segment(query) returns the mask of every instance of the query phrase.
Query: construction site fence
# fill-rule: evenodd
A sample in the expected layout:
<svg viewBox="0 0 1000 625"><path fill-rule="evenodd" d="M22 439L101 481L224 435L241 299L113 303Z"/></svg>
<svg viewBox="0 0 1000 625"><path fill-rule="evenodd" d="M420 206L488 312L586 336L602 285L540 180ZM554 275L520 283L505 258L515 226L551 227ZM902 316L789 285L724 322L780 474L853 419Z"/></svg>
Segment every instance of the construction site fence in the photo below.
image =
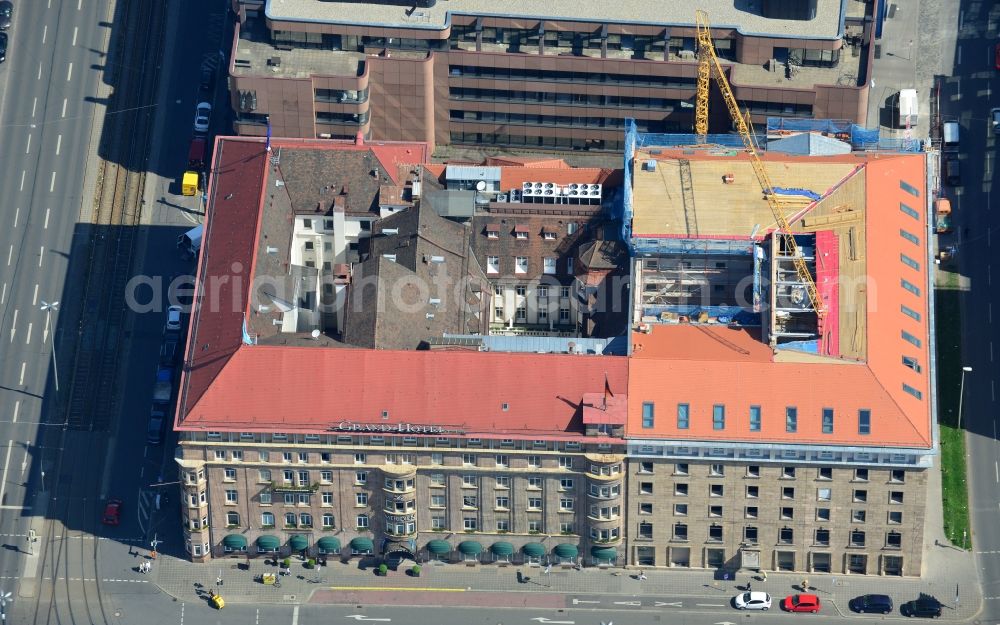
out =
<svg viewBox="0 0 1000 625"><path fill-rule="evenodd" d="M752 327L761 325L761 315L747 310L738 306L709 306L687 305L652 305L646 304L641 307L643 320L655 318L660 322L673 323L678 322L669 320L674 317L683 316L687 322L696 322L703 313L709 318L708 325L734 325ZM661 318L661 314L666 316Z"/></svg>

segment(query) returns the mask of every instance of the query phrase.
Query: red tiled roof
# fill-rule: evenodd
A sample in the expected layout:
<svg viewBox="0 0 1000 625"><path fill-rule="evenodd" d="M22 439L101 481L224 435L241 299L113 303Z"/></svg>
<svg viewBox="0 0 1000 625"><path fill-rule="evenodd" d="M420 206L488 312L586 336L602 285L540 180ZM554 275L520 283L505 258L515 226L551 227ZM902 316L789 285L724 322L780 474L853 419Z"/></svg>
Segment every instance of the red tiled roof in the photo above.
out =
<svg viewBox="0 0 1000 625"><path fill-rule="evenodd" d="M582 435L582 401L587 392L603 392L606 375L613 393L624 401L627 367L626 358L544 354L517 354L439 351L352 350L258 345L241 346L197 402L191 403L185 417L177 421L178 430L320 431L346 420L358 423L389 424L403 423L448 426L479 436L514 434L525 436ZM257 385L253 380L268 380Z"/></svg>

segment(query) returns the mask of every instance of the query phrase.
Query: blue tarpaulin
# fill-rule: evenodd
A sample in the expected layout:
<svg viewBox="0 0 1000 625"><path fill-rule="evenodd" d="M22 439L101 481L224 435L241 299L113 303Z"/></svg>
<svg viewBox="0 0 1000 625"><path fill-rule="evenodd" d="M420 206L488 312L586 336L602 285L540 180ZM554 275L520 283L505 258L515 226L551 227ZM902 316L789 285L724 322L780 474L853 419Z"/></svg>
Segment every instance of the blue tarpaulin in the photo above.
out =
<svg viewBox="0 0 1000 625"><path fill-rule="evenodd" d="M792 188L774 187L773 189L774 193L779 195L804 196L814 200L819 200L822 196L810 190L799 188Z"/></svg>

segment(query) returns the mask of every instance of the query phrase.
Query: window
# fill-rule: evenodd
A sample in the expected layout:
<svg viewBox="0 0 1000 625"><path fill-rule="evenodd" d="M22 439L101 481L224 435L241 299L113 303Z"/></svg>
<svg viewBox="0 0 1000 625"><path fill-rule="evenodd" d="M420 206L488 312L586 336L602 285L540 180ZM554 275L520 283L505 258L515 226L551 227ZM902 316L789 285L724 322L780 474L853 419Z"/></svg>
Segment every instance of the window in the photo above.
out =
<svg viewBox="0 0 1000 625"><path fill-rule="evenodd" d="M543 239L546 240L555 240L556 238L556 233L549 230L543 230Z"/></svg>
<svg viewBox="0 0 1000 625"><path fill-rule="evenodd" d="M905 392L918 399L922 399L922 392L915 388L904 383L902 387Z"/></svg>
<svg viewBox="0 0 1000 625"><path fill-rule="evenodd" d="M795 491L794 487L782 487L782 499L789 500L793 500L795 497Z"/></svg>
<svg viewBox="0 0 1000 625"><path fill-rule="evenodd" d="M321 495L321 502L323 506L331 506L333 503L333 496L332 492L324 491Z"/></svg>
<svg viewBox="0 0 1000 625"><path fill-rule="evenodd" d="M239 513L235 512L227 512L226 519L227 517L227 526L234 527L232 526L237 526L240 524L239 517Z"/></svg>
<svg viewBox="0 0 1000 625"><path fill-rule="evenodd" d="M297 484L300 486L305 486L309 485L309 471L299 471L297 475Z"/></svg>
<svg viewBox="0 0 1000 625"><path fill-rule="evenodd" d="M919 322L922 317L920 313L904 305L901 305L901 312Z"/></svg>
<svg viewBox="0 0 1000 625"><path fill-rule="evenodd" d="M900 229L900 233L901 237L905 239L911 243L915 245L920 245L920 241L919 237L903 229Z"/></svg>
<svg viewBox="0 0 1000 625"><path fill-rule="evenodd" d="M356 527L359 529L365 529L369 527L369 517L365 514L361 514L356 517Z"/></svg>
<svg viewBox="0 0 1000 625"><path fill-rule="evenodd" d="M260 505L270 505L272 502L272 492L265 491L260 493L258 497Z"/></svg>
<svg viewBox="0 0 1000 625"><path fill-rule="evenodd" d="M436 465L443 465L443 453L439 452L431 452L431 464Z"/></svg>
<svg viewBox="0 0 1000 625"><path fill-rule="evenodd" d="M224 481L236 481L236 470L233 468L224 468Z"/></svg>
<svg viewBox="0 0 1000 625"><path fill-rule="evenodd" d="M904 500L904 495L903 491L890 491L889 496L889 504L899 505L903 504Z"/></svg>
<svg viewBox="0 0 1000 625"><path fill-rule="evenodd" d="M474 495L464 495L463 498L463 508L469 509L473 509L478 508L478 497Z"/></svg>
<svg viewBox="0 0 1000 625"><path fill-rule="evenodd" d="M431 516L431 528L434 530L444 530L446 527L445 520L445 516Z"/></svg>
<svg viewBox="0 0 1000 625"><path fill-rule="evenodd" d="M322 527L325 529L332 529L335 523L334 519L334 515L330 513L324 513L321 518Z"/></svg>
<svg viewBox="0 0 1000 625"><path fill-rule="evenodd" d="M522 274L527 273L528 269L528 257L519 256L515 258L515 274Z"/></svg>
<svg viewBox="0 0 1000 625"><path fill-rule="evenodd" d="M542 509L542 498L538 497L529 497L527 505L528 510L538 511Z"/></svg>
<svg viewBox="0 0 1000 625"><path fill-rule="evenodd" d="M818 475L817 480L832 480L832 467L820 467L818 470Z"/></svg>
<svg viewBox="0 0 1000 625"><path fill-rule="evenodd" d="M786 432L791 433L795 433L797 430L797 407L786 407Z"/></svg>
<svg viewBox="0 0 1000 625"><path fill-rule="evenodd" d="M495 464L497 468L509 468L509 456L503 454L499 454L495 456Z"/></svg>
<svg viewBox="0 0 1000 625"><path fill-rule="evenodd" d="M778 540L779 544L794 544L794 532L792 528L783 527L779 529L779 538Z"/></svg>
<svg viewBox="0 0 1000 625"><path fill-rule="evenodd" d="M234 504L238 503L238 492L235 490L226 490L225 492L226 504Z"/></svg>
<svg viewBox="0 0 1000 625"><path fill-rule="evenodd" d="M689 489L689 485L686 483L674 483L674 496L688 496Z"/></svg>
<svg viewBox="0 0 1000 625"><path fill-rule="evenodd" d="M867 490L859 489L855 489L853 492L853 501L859 503L866 503L868 494Z"/></svg>
<svg viewBox="0 0 1000 625"><path fill-rule="evenodd" d="M561 522L560 525L560 533L564 535L575 534L575 529L573 522Z"/></svg>
<svg viewBox="0 0 1000 625"><path fill-rule="evenodd" d="M866 543L866 539L865 532L861 530L852 530L850 533L850 547L864 547Z"/></svg>
<svg viewBox="0 0 1000 625"><path fill-rule="evenodd" d="M713 406L713 430L723 430L725 427L725 406L717 404Z"/></svg>
<svg viewBox="0 0 1000 625"><path fill-rule="evenodd" d="M465 453L467 454L463 454L463 466L476 466L476 458L475 454Z"/></svg>
<svg viewBox="0 0 1000 625"><path fill-rule="evenodd" d="M748 543L755 544L758 542L758 528L754 526L744 526L744 541Z"/></svg>
<svg viewBox="0 0 1000 625"><path fill-rule="evenodd" d="M708 542L723 542L723 526L714 524L709 527Z"/></svg>
<svg viewBox="0 0 1000 625"><path fill-rule="evenodd" d="M688 504L674 504L673 511L673 516L688 516ZM647 504L642 504L648 508L648 512L641 512L647 514L652 514L652 509L653 503Z"/></svg>
<svg viewBox="0 0 1000 625"><path fill-rule="evenodd" d="M496 531L500 533L505 533L510 531L509 520L507 519L498 519L496 522Z"/></svg>
<svg viewBox="0 0 1000 625"><path fill-rule="evenodd" d="M717 518L718 517L722 517L723 511L723 507L720 505L709 506L709 517Z"/></svg>
<svg viewBox="0 0 1000 625"><path fill-rule="evenodd" d="M901 542L902 537L900 533L895 531L889 531L886 535L886 548L893 549L901 549Z"/></svg>
<svg viewBox="0 0 1000 625"><path fill-rule="evenodd" d="M570 295L570 288L565 286L561 286L560 289L560 298L568 298Z"/></svg>
<svg viewBox="0 0 1000 625"><path fill-rule="evenodd" d="M541 285L536 288L536 294L539 299L548 298L548 286Z"/></svg>
<svg viewBox="0 0 1000 625"><path fill-rule="evenodd" d="M749 519L758 519L759 510L757 506L746 506L745 509L745 517Z"/></svg>
<svg viewBox="0 0 1000 625"><path fill-rule="evenodd" d="M283 478L283 482L289 484L293 481L294 472L291 470L283 470L282 472Z"/></svg>
<svg viewBox="0 0 1000 625"><path fill-rule="evenodd" d="M921 367L917 358L903 355L901 359L902 364L907 367L918 373L922 372L921 371Z"/></svg>
<svg viewBox="0 0 1000 625"><path fill-rule="evenodd" d="M711 464L709 470L709 475L715 477L724 476L724 465L720 464Z"/></svg>
<svg viewBox="0 0 1000 625"><path fill-rule="evenodd" d="M564 491L573 490L574 486L574 480L570 478L562 478L560 481L560 490Z"/></svg>
<svg viewBox="0 0 1000 625"><path fill-rule="evenodd" d="M261 515L261 526L269 528L275 526L275 518L273 513L269 512L263 512Z"/></svg>
<svg viewBox="0 0 1000 625"><path fill-rule="evenodd" d="M866 510L852 510L852 522L857 523L866 523Z"/></svg>
<svg viewBox="0 0 1000 625"><path fill-rule="evenodd" d="M830 521L831 517L830 510L829 508L816 508L816 521Z"/></svg>
<svg viewBox="0 0 1000 625"><path fill-rule="evenodd" d="M430 508L444 508L446 505L446 497L443 495L431 495L430 500Z"/></svg>
<svg viewBox="0 0 1000 625"><path fill-rule="evenodd" d="M822 432L825 434L829 434L833 433L834 415L834 410L831 408L823 408L822 413Z"/></svg>
<svg viewBox="0 0 1000 625"><path fill-rule="evenodd" d="M676 523L673 527L673 540L685 541L688 540L688 528L686 524L682 523Z"/></svg>
<svg viewBox="0 0 1000 625"><path fill-rule="evenodd" d="M224 450L215 450L215 459L218 460L225 460L226 458L226 451Z"/></svg>
<svg viewBox="0 0 1000 625"><path fill-rule="evenodd" d="M518 240L526 240L529 238L527 229L515 228L515 238Z"/></svg>
<svg viewBox="0 0 1000 625"><path fill-rule="evenodd" d="M295 505L295 493L284 493L283 497L283 501L284 505Z"/></svg>
<svg viewBox="0 0 1000 625"><path fill-rule="evenodd" d="M910 194L916 197L920 198L920 191L915 187L906 182L901 180L900 183L900 188Z"/></svg>
<svg viewBox="0 0 1000 625"><path fill-rule="evenodd" d="M815 544L819 546L828 546L830 543L830 533L828 529L819 528L815 531L814 538Z"/></svg>
<svg viewBox="0 0 1000 625"><path fill-rule="evenodd" d="M640 503L639 510L640 514L653 514L653 503L649 502ZM675 504L674 511L674 515L678 514L678 508L683 506L683 515L687 514L687 504Z"/></svg>
<svg viewBox="0 0 1000 625"><path fill-rule="evenodd" d="M568 308L559 308L559 319L560 323L565 323L569 322L570 316L570 312Z"/></svg>
<svg viewBox="0 0 1000 625"><path fill-rule="evenodd" d="M817 501L826 502L831 501L832 495L832 490L828 488L821 488L817 490Z"/></svg>
<svg viewBox="0 0 1000 625"><path fill-rule="evenodd" d="M902 511L894 510L888 512L888 524L892 524L897 525L902 523L903 515Z"/></svg>
<svg viewBox="0 0 1000 625"><path fill-rule="evenodd" d="M689 463L676 463L674 466L674 475L688 475L689 469Z"/></svg>
<svg viewBox="0 0 1000 625"><path fill-rule="evenodd" d="M871 431L871 411L866 409L861 409L858 413L858 432L862 435L869 435Z"/></svg>
<svg viewBox="0 0 1000 625"><path fill-rule="evenodd" d="M312 527L313 523L312 519L312 515L308 513L301 513L299 516L299 527Z"/></svg>
<svg viewBox="0 0 1000 625"><path fill-rule="evenodd" d="M473 475L462 475L462 488L476 488L478 484L478 480L477 476Z"/></svg>
<svg viewBox="0 0 1000 625"><path fill-rule="evenodd" d="M308 461L308 453L306 452L299 452L298 455L298 462L301 463L307 463Z"/></svg>
<svg viewBox="0 0 1000 625"><path fill-rule="evenodd" d="M921 291L919 287L915 285L904 279L901 279L901 286L907 291L918 297L921 295Z"/></svg>
<svg viewBox="0 0 1000 625"><path fill-rule="evenodd" d="M677 404L677 429L688 429L689 425L689 404Z"/></svg>
<svg viewBox="0 0 1000 625"><path fill-rule="evenodd" d="M284 518L284 522L285 526L290 527L296 527L297 523L297 518L295 513L285 513Z"/></svg>
<svg viewBox="0 0 1000 625"><path fill-rule="evenodd" d="M760 466L756 465L748 465L746 469L746 477L751 478L760 478Z"/></svg>
<svg viewBox="0 0 1000 625"><path fill-rule="evenodd" d="M920 348L922 344L920 339L904 330L901 333L902 338L906 341L910 343L919 348Z"/></svg>
<svg viewBox="0 0 1000 625"><path fill-rule="evenodd" d="M488 225L486 229L487 237L490 239L499 239L499 230L497 225Z"/></svg>
<svg viewBox="0 0 1000 625"><path fill-rule="evenodd" d="M486 273L491 274L498 274L500 271L500 260L498 256L487 256Z"/></svg>
<svg viewBox="0 0 1000 625"><path fill-rule="evenodd" d="M574 460L572 456L559 456L559 464L560 468L565 469L573 469L573 460Z"/></svg>
<svg viewBox="0 0 1000 625"><path fill-rule="evenodd" d="M366 464L366 453L354 453L354 464Z"/></svg>
<svg viewBox="0 0 1000 625"><path fill-rule="evenodd" d="M499 496L495 498L495 509L509 509L509 497L505 496Z"/></svg>
<svg viewBox="0 0 1000 625"><path fill-rule="evenodd" d="M869 470L864 468L855 469L854 476L854 481L867 482L869 479Z"/></svg>
<svg viewBox="0 0 1000 625"><path fill-rule="evenodd" d="M655 420L655 406L653 402L643 402L642 407L642 428L653 428Z"/></svg>
<svg viewBox="0 0 1000 625"><path fill-rule="evenodd" d="M901 469L895 469L890 471L890 477L889 481L892 483L905 483L905 471Z"/></svg>
<svg viewBox="0 0 1000 625"><path fill-rule="evenodd" d="M559 510L563 512L570 511L574 510L574 498L560 498Z"/></svg>
<svg viewBox="0 0 1000 625"><path fill-rule="evenodd" d="M541 468L541 463L540 456L536 455L529 455L527 459L528 467L531 468Z"/></svg>
<svg viewBox="0 0 1000 625"><path fill-rule="evenodd" d="M750 406L750 431L757 432L761 430L761 410L760 406Z"/></svg>
<svg viewBox="0 0 1000 625"><path fill-rule="evenodd" d="M556 274L556 265L557 259L554 257L543 257L543 274Z"/></svg>
<svg viewBox="0 0 1000 625"><path fill-rule="evenodd" d="M527 289L526 285L515 285L515 295L523 297L527 295Z"/></svg>
<svg viewBox="0 0 1000 625"><path fill-rule="evenodd" d="M542 478L538 477L528 477L528 490L542 490ZM593 485L591 485L593 491Z"/></svg>
<svg viewBox="0 0 1000 625"><path fill-rule="evenodd" d="M591 528L591 536L594 541L599 542L608 542L619 539L620 529L616 527L617 528L605 529Z"/></svg>
<svg viewBox="0 0 1000 625"><path fill-rule="evenodd" d="M904 254L900 254L900 258L902 263L911 268L918 271L920 270L920 266L919 262L915 260Z"/></svg>
<svg viewBox="0 0 1000 625"><path fill-rule="evenodd" d="M794 509L791 507L781 507L779 513L779 518L782 520L794 520Z"/></svg>
<svg viewBox="0 0 1000 625"><path fill-rule="evenodd" d="M497 476L495 479L495 489L510 489L510 476Z"/></svg>
<svg viewBox="0 0 1000 625"><path fill-rule="evenodd" d="M796 475L796 471L795 467L785 466L787 467L782 467L782 473L781 477L784 479L794 479Z"/></svg>
<svg viewBox="0 0 1000 625"><path fill-rule="evenodd" d="M746 498L751 498L755 499L759 497L759 486L746 486Z"/></svg>
<svg viewBox="0 0 1000 625"><path fill-rule="evenodd" d="M724 497L724 488L722 484L711 484L709 492L710 492L710 497Z"/></svg>
<svg viewBox="0 0 1000 625"><path fill-rule="evenodd" d="M901 202L900 205L900 210L905 214L911 217L911 218L919 220L919 214L916 210Z"/></svg>
<svg viewBox="0 0 1000 625"><path fill-rule="evenodd" d="M640 482L639 487L639 493L643 495L653 495L653 482Z"/></svg>
<svg viewBox="0 0 1000 625"><path fill-rule="evenodd" d="M595 519L604 520L610 520L617 519L620 514L620 506L616 505L605 506L597 505L590 506L589 516Z"/></svg>
<svg viewBox="0 0 1000 625"><path fill-rule="evenodd" d="M435 487L444 487L446 483L444 475L439 473L435 473L430 475L430 486Z"/></svg>
<svg viewBox="0 0 1000 625"><path fill-rule="evenodd" d="M578 224L574 222L570 222L568 223L567 224L567 234L570 235L574 234L577 230L578 228Z"/></svg>

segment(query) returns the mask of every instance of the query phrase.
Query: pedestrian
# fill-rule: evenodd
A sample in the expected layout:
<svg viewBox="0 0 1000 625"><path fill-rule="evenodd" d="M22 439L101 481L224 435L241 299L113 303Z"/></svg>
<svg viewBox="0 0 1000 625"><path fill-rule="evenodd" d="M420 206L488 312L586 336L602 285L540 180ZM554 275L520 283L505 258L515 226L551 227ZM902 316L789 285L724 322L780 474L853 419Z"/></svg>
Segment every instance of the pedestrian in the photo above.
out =
<svg viewBox="0 0 1000 625"><path fill-rule="evenodd" d="M751 584L751 582L749 579L746 585L746 589L749 593L752 589Z"/></svg>
<svg viewBox="0 0 1000 625"><path fill-rule="evenodd" d="M544 570L544 574L546 574L547 575L551 573L552 566L550 562L549 564L547 564L545 569Z"/></svg>
<svg viewBox="0 0 1000 625"><path fill-rule="evenodd" d="M809 584L807 579L803 579L801 585L802 590L805 591L809 589Z"/></svg>
<svg viewBox="0 0 1000 625"><path fill-rule="evenodd" d="M640 570L638 577L639 581L643 581L647 580L647 576L645 574L643 570Z"/></svg>
<svg viewBox="0 0 1000 625"><path fill-rule="evenodd" d="M767 582L767 575L766 570L761 570L761 581Z"/></svg>
<svg viewBox="0 0 1000 625"><path fill-rule="evenodd" d="M145 567L145 573L150 573L151 569L151 564L148 560L144 563Z"/></svg>

